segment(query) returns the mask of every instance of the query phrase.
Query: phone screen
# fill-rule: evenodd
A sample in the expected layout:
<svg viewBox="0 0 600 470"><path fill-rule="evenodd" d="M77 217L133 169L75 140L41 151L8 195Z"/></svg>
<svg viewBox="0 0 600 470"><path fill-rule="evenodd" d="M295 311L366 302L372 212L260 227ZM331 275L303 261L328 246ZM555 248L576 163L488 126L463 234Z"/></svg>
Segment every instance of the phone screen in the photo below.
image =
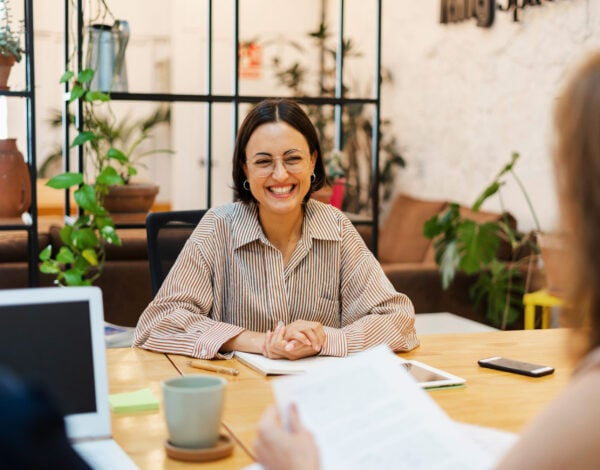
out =
<svg viewBox="0 0 600 470"><path fill-rule="evenodd" d="M541 376L549 374L555 371L552 367L538 364L531 363L500 357L490 357L492 358L483 359L478 362L481 366L510 372L532 376Z"/></svg>
<svg viewBox="0 0 600 470"><path fill-rule="evenodd" d="M546 367L542 365L524 362L505 358L499 358L488 361L495 364L502 365L509 368L527 371L533 372L534 371Z"/></svg>
<svg viewBox="0 0 600 470"><path fill-rule="evenodd" d="M427 382L431 382L443 380L447 380L448 377L441 375L423 368L415 364L406 362L407 363L402 363L403 367L410 373L417 382L422 383Z"/></svg>

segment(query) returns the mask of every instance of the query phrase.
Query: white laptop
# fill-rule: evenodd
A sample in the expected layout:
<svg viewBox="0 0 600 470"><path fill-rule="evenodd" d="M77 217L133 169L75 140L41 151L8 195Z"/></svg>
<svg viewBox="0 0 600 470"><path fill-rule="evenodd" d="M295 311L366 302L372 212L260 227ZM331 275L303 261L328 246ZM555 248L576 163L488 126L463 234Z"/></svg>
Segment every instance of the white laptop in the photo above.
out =
<svg viewBox="0 0 600 470"><path fill-rule="evenodd" d="M45 385L65 415L67 434L74 448L93 469L136 469L136 465L111 437L111 420L109 407L102 297L101 290L96 287L52 287L9 290L0 290L0 363L20 376L37 381Z"/></svg>

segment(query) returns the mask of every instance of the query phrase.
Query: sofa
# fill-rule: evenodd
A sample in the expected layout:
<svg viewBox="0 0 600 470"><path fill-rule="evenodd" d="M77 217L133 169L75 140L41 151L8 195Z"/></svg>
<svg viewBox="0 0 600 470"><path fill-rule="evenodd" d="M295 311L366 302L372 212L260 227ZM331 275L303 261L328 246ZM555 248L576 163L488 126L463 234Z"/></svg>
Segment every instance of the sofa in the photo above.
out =
<svg viewBox="0 0 600 470"><path fill-rule="evenodd" d="M102 289L105 317L105 321L126 326L135 326L141 313L152 298L145 230L141 229L117 230L124 244L120 247L109 246L107 250L107 259L103 274L95 284ZM0 289L28 287L28 264L27 235L25 231L0 232ZM54 251L61 245L59 234L60 226L41 223L38 235L38 246L40 250L52 243ZM40 286L52 286L54 277L40 273L39 278Z"/></svg>
<svg viewBox="0 0 600 470"><path fill-rule="evenodd" d="M378 256L384 271L397 290L409 296L413 303L417 313L436 312L450 312L481 323L487 323L483 307L475 308L469 296L469 289L477 277L458 272L447 291L442 288L441 279L435 259L433 241L423 237L423 224L432 217L445 211L451 203L441 200L427 200L400 193L395 196L379 230L378 245ZM479 222L496 221L503 216L499 213L481 211L473 212L467 207L460 206L461 215ZM358 230L368 246L371 246L371 228L367 226L357 226ZM510 259L510 246L501 243L498 255L501 259ZM507 213L511 226L516 229L517 223L513 216ZM523 322L518 322L512 327L519 328Z"/></svg>
<svg viewBox="0 0 600 470"><path fill-rule="evenodd" d="M458 273L448 291L442 289L441 280L434 257L433 243L422 235L424 221L446 209L449 203L445 201L424 200L400 193L394 199L379 231L379 258L384 271L396 289L408 295L413 302L417 313L432 312L450 312L483 323L487 323L482 308L474 309L468 291L476 277ZM103 291L105 318L108 322L128 326L135 326L141 313L152 298L145 230L141 229L118 230L124 245L120 247L109 246L104 273L96 283ZM0 289L28 287L27 260L27 234L22 232L0 232ZM56 251L60 245L59 226L50 224L40 224L38 243L40 250L51 243ZM474 213L465 207L461 207L461 212L478 221L496 220L501 216L497 213L481 212ZM371 231L369 226L358 225L357 228L369 247L371 242ZM40 286L50 286L54 282L51 276L40 274ZM503 256L508 259L510 247L500 247L507 252ZM513 217L511 224L516 228L516 222ZM513 327L521 327L521 322Z"/></svg>

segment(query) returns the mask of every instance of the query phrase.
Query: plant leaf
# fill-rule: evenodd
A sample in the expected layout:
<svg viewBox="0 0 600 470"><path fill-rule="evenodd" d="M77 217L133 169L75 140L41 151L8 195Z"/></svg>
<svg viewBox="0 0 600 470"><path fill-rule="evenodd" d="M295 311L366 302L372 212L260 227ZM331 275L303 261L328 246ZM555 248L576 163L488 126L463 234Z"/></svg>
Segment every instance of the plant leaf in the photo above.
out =
<svg viewBox="0 0 600 470"><path fill-rule="evenodd" d="M456 268L460 260L457 241L453 240L447 244L440 257L439 268L442 280L442 286L444 290L449 287L456 274Z"/></svg>
<svg viewBox="0 0 600 470"><path fill-rule="evenodd" d="M85 131L78 134L78 135L73 141L71 145L72 148L85 143L89 141L97 139L96 135L93 132L89 131Z"/></svg>
<svg viewBox="0 0 600 470"><path fill-rule="evenodd" d="M89 248L93 248L99 245L100 242L96 235L94 230L90 228L85 228L75 231L73 231L72 236L73 245L82 251Z"/></svg>
<svg viewBox="0 0 600 470"><path fill-rule="evenodd" d="M113 147L112 147L108 150L107 155L109 159L114 159L122 163L127 163L129 160L127 156L121 151Z"/></svg>
<svg viewBox="0 0 600 470"><path fill-rule="evenodd" d="M474 274L493 259L494 259L499 245L499 239L497 233L498 228L495 223L491 223L478 224L471 220L467 219L461 222L457 228L457 237L459 245L460 257L459 268L469 274Z"/></svg>
<svg viewBox="0 0 600 470"><path fill-rule="evenodd" d="M42 261L48 261L50 258L52 251L52 245L48 245L40 252L39 257L39 259Z"/></svg>
<svg viewBox="0 0 600 470"><path fill-rule="evenodd" d="M44 261L40 266L39 270L43 273L48 274L57 274L61 272L59 267L54 264L54 262L47 260L49 261Z"/></svg>
<svg viewBox="0 0 600 470"><path fill-rule="evenodd" d="M109 226L108 225L103 227L100 231L102 238L106 240L110 244L118 246L122 246L122 241L118 236L113 225Z"/></svg>
<svg viewBox="0 0 600 470"><path fill-rule="evenodd" d="M94 91L87 91L85 95L85 100L89 102L99 101L102 102L106 102L110 101L110 96L107 94L97 90L92 90Z"/></svg>
<svg viewBox="0 0 600 470"><path fill-rule="evenodd" d="M79 269L73 268L64 272L64 279L67 285L72 286L76 286L85 285L82 277L84 273Z"/></svg>
<svg viewBox="0 0 600 470"><path fill-rule="evenodd" d="M98 264L98 260L97 255L95 250L91 249L86 249L81 252L82 256L89 264L93 266L97 266Z"/></svg>
<svg viewBox="0 0 600 470"><path fill-rule="evenodd" d="M77 100L85 94L85 90L80 86L79 85L75 85L71 90L68 102L70 103Z"/></svg>
<svg viewBox="0 0 600 470"><path fill-rule="evenodd" d="M61 77L59 82L60 84L67 83L74 75L74 73L72 71L68 70L66 71L65 71Z"/></svg>
<svg viewBox="0 0 600 470"><path fill-rule="evenodd" d="M72 251L66 246L62 246L59 251L56 257L56 261L63 264L70 264L75 262L75 257Z"/></svg>
<svg viewBox="0 0 600 470"><path fill-rule="evenodd" d="M78 81L79 82L83 84L84 83L90 82L93 78L95 73L93 69L87 68L80 72L77 79Z"/></svg>
<svg viewBox="0 0 600 470"><path fill-rule="evenodd" d="M499 182L494 180L482 193L477 199L473 205L472 210L476 212L480 210L481 205L491 196L498 192L500 188L504 183Z"/></svg>
<svg viewBox="0 0 600 470"><path fill-rule="evenodd" d="M83 175L80 173L69 172L65 172L54 177L47 182L45 185L55 189L65 189L70 187L76 185L83 183Z"/></svg>
<svg viewBox="0 0 600 470"><path fill-rule="evenodd" d="M119 185L123 184L123 180L114 167L110 166L106 166L98 176L96 180L97 183L105 184L109 186L112 185Z"/></svg>
<svg viewBox="0 0 600 470"><path fill-rule="evenodd" d="M74 192L74 196L75 200L80 207L94 214L104 214L105 210L98 204L96 196L96 192L92 186L88 184L84 184L84 185Z"/></svg>
<svg viewBox="0 0 600 470"><path fill-rule="evenodd" d="M61 240L65 245L70 246L72 243L71 236L73 229L73 227L69 225L65 225L60 231L59 235Z"/></svg>

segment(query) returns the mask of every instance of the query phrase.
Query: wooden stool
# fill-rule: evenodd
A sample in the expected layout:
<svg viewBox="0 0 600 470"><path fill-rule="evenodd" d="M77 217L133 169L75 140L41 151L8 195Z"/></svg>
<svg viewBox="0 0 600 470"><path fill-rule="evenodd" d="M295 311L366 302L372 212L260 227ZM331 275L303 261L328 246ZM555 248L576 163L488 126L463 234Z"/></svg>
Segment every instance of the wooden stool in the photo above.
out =
<svg viewBox="0 0 600 470"><path fill-rule="evenodd" d="M534 291L523 296L523 302L525 306L525 312L524 325L525 329L535 329L535 320L536 306L542 307L542 328L545 329L549 327L550 321L550 308L556 306L560 306L564 303L562 299L551 294L545 290Z"/></svg>

